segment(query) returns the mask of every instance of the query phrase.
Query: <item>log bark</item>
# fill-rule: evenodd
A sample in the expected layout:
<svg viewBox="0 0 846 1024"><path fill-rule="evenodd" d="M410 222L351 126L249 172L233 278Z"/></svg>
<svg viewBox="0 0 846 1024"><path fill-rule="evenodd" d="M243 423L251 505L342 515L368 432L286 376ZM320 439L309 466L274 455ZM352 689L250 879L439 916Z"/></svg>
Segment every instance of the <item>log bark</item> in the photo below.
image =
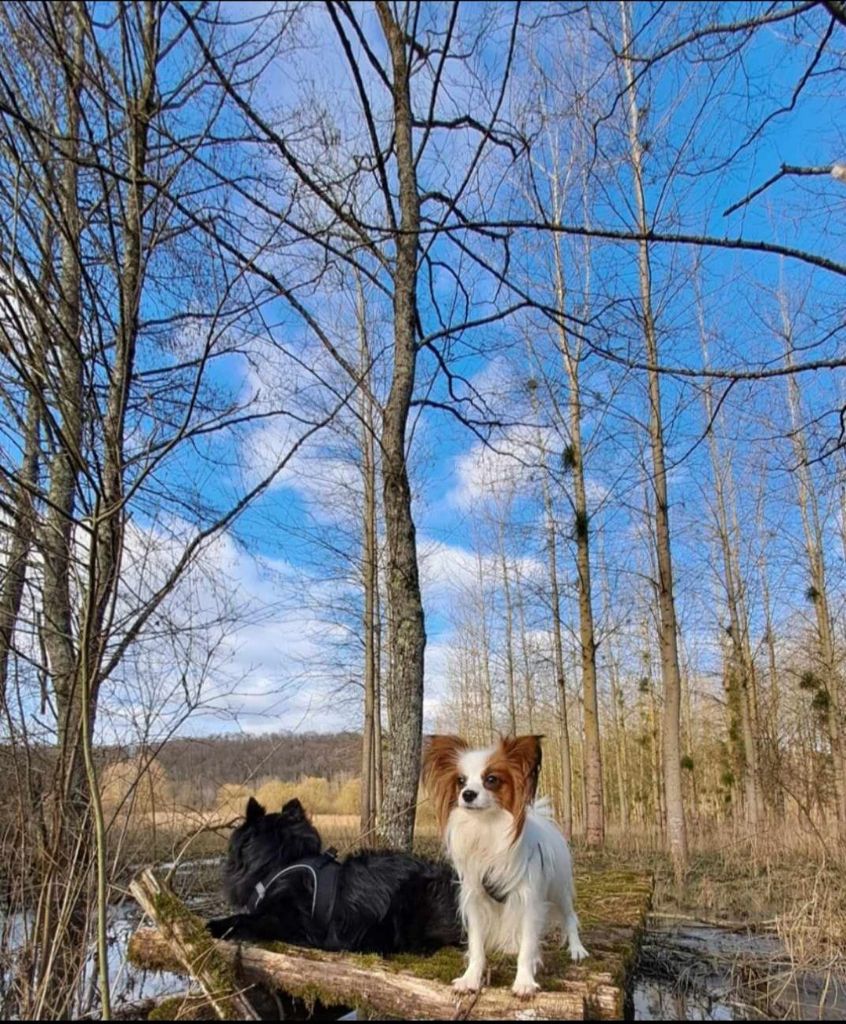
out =
<svg viewBox="0 0 846 1024"><path fill-rule="evenodd" d="M130 892L144 911L157 925L160 955L156 963L159 967L164 962L174 963L181 974L185 972L196 980L218 1018L224 1020L234 1019L255 1020L260 1019L238 983L234 966L238 947L232 946L233 955L229 956L219 950L218 945L206 931L203 921L188 911L175 895L161 883L150 870L146 870L130 883ZM129 950L134 950L134 940Z"/></svg>
<svg viewBox="0 0 846 1024"><path fill-rule="evenodd" d="M221 941L214 942L215 952L237 970L243 984L259 984L280 989L294 996L327 1004L352 1006L397 1019L460 1020L468 1019L487 1020L584 1020L586 1002L590 1000L592 1014L608 1018L619 1013L621 993L610 977L595 984L579 981L569 982L567 991L541 992L529 1002L516 999L507 988L486 989L478 996L457 998L450 985L381 966L373 958L286 947L285 952ZM131 955L134 963L154 965L158 969L179 970L179 963L173 955L171 943L154 929L139 929L132 938Z"/></svg>

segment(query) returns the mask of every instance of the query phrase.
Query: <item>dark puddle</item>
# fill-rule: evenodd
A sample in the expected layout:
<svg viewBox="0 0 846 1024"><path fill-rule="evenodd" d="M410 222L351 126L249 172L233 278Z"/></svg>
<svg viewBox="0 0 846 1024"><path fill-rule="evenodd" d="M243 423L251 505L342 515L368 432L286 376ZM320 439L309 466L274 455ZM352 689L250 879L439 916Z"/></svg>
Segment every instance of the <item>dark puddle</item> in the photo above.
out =
<svg viewBox="0 0 846 1024"><path fill-rule="evenodd" d="M846 1020L846 976L832 972L804 971L794 968L779 939L775 935L750 932L734 932L695 922L686 922L670 925L652 922L644 938L633 993L634 1017L638 1020Z"/></svg>

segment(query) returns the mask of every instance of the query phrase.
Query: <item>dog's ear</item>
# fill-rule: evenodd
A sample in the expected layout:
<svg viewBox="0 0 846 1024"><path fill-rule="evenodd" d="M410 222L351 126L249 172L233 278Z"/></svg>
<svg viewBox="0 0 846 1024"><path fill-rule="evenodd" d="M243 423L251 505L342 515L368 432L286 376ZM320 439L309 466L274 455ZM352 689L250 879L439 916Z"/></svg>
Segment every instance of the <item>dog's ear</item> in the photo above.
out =
<svg viewBox="0 0 846 1024"><path fill-rule="evenodd" d="M284 804L281 811L283 817L293 820L300 820L306 817L303 807L298 798L293 798Z"/></svg>
<svg viewBox="0 0 846 1024"><path fill-rule="evenodd" d="M525 823L528 808L535 800L542 760L541 735L525 735L520 737L508 736L501 738L500 749L512 781L510 810L514 818L513 835L515 841L521 834Z"/></svg>
<svg viewBox="0 0 846 1024"><path fill-rule="evenodd" d="M427 785L440 774L454 770L461 753L469 748L467 741L460 737L453 735L430 735L425 741L422 764L423 785Z"/></svg>
<svg viewBox="0 0 846 1024"><path fill-rule="evenodd" d="M422 778L424 786L432 799L439 828L441 832L445 830L448 818L457 798L457 765L461 754L470 747L463 738L452 735L433 735L428 738L424 749Z"/></svg>
<svg viewBox="0 0 846 1024"><path fill-rule="evenodd" d="M531 799L534 798L542 762L542 751L541 742L544 737L541 733L537 735L509 736L502 739L502 747L506 757L522 771Z"/></svg>
<svg viewBox="0 0 846 1024"><path fill-rule="evenodd" d="M253 824L265 816L265 808L257 801L252 797L250 797L246 806L245 819L247 824Z"/></svg>

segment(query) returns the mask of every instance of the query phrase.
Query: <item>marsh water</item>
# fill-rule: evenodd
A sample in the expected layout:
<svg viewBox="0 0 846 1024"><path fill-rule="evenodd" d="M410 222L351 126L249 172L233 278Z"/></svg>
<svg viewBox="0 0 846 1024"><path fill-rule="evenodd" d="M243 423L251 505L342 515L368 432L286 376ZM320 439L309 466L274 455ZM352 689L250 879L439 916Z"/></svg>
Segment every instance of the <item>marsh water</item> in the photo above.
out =
<svg viewBox="0 0 846 1024"><path fill-rule="evenodd" d="M693 921L665 924L653 920L649 923L642 946L633 992L633 1011L635 1020L843 1020L846 1016L846 976L820 971L802 971L792 964L780 940L774 934L732 931Z"/></svg>
<svg viewBox="0 0 846 1024"><path fill-rule="evenodd" d="M846 1018L846 977L823 973L797 971L775 934L731 931L694 921L663 922L652 918L646 931L633 987L631 1011L635 1020L748 1020L769 1019L842 1020ZM186 990L185 980L177 976L140 970L126 961L128 940L139 921L139 911L132 902L111 907L109 927L110 972L115 1013L126 1016L152 999ZM218 889L218 861L209 860L181 866L175 881L187 903L199 914L210 917L220 910L216 898L208 895ZM354 1015L341 1016L338 1010L323 1013L316 1007L312 1019L355 1019ZM302 1006L297 1013L286 1012L287 1019L308 1019L309 1015ZM180 877L191 879L187 885L179 885ZM190 896L190 892L204 892L205 896Z"/></svg>

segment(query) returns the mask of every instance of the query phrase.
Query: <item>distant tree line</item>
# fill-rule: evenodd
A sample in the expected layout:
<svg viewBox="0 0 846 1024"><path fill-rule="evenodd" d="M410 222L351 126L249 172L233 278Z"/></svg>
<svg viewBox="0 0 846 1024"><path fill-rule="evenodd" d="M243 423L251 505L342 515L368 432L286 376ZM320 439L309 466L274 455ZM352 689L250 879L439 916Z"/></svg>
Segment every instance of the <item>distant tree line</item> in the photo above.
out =
<svg viewBox="0 0 846 1024"><path fill-rule="evenodd" d="M226 784L239 784L268 777L284 782L293 782L304 776L320 777L330 781L357 776L360 772L362 736L355 733L264 733L260 735L215 736L171 739L163 745L157 756L158 763L164 768L172 785L195 787L200 794L209 794L213 800L219 786Z"/></svg>

